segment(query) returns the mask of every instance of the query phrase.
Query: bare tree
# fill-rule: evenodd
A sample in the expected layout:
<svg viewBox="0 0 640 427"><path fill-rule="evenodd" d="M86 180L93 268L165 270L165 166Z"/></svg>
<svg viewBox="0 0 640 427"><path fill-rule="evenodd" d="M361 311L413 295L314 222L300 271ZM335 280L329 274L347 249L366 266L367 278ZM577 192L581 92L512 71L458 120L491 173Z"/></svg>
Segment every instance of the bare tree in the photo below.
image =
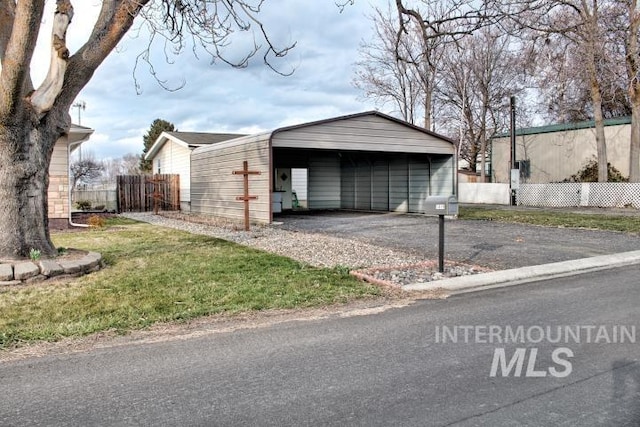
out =
<svg viewBox="0 0 640 427"><path fill-rule="evenodd" d="M424 45L420 33L414 28L400 40L397 39L398 23L390 11L384 12L377 8L372 18L376 36L374 40L362 44L359 50L361 59L357 63L356 76L353 81L354 86L362 90L365 98L372 99L380 106L391 104L403 119L413 124L423 122L426 129L433 128L433 96L438 75L437 68L444 49L437 39L428 40L429 45ZM400 58L410 58L410 60L404 60Z"/></svg>
<svg viewBox="0 0 640 427"><path fill-rule="evenodd" d="M98 179L102 174L104 170L104 165L100 162L96 161L92 156L86 156L82 159L80 159L71 164L70 168L71 186L71 191L75 190L78 184L89 184Z"/></svg>
<svg viewBox="0 0 640 427"><path fill-rule="evenodd" d="M581 59L580 68L584 70L592 106L592 111L595 123L597 155L599 167L599 182L607 182L607 155L604 125L602 79L600 72L604 56L607 30L601 16L601 4L596 0L504 0L501 4L501 13L505 16L509 16L518 26L536 34L536 39L546 43L553 40L548 36L553 35L564 38L572 48L577 50Z"/></svg>
<svg viewBox="0 0 640 427"><path fill-rule="evenodd" d="M235 66L245 66L256 53L262 52L264 61L270 66L272 57L284 56L293 45L278 49L270 41L266 30L258 18L262 1L254 2L242 0L180 0L102 0L99 14L91 34L84 44L75 52L70 52L66 44L66 32L74 16L71 0L57 0L53 23L49 72L41 85L35 88L30 76L30 68L45 9L45 0L0 0L0 60L2 68L0 75L0 193L0 258L18 258L27 256L31 248L39 249L44 256L53 256L56 252L49 235L47 201L48 171L54 145L57 139L69 133L70 124L69 108L80 91L90 80L95 71L130 29L136 17L143 17L153 38L164 38L166 45L175 52L181 52L192 43L205 49L215 59L219 59ZM245 56L235 61L226 58L224 48L231 42L231 36L240 32L253 32L264 47L257 40ZM142 55L142 61L149 57Z"/></svg>
<svg viewBox="0 0 640 427"><path fill-rule="evenodd" d="M498 18L493 9L489 7L489 0L476 1L472 0L424 0L416 2L412 7L405 0L396 0L396 9L398 13L398 21L394 45L395 60L405 63L412 67L414 76L418 78L424 93L424 120L426 128L431 128L432 122L434 92L439 72L440 61L445 48L450 44L456 44L474 32L494 22Z"/></svg>
<svg viewBox="0 0 640 427"><path fill-rule="evenodd" d="M118 175L137 175L146 172L140 169L140 157L131 153L129 153L117 158L107 158L102 161L102 172L99 178L100 184L107 187L115 187Z"/></svg>
<svg viewBox="0 0 640 427"><path fill-rule="evenodd" d="M442 101L448 123L454 124L458 128L457 133L453 128L449 128L449 135L458 134L460 141L460 156L468 162L470 170L475 171L477 162L480 161L481 177L485 178L487 146L488 139L497 132L505 130L509 112L507 105L510 96L517 95L523 90L525 74L522 65L523 61L519 47L509 35L503 33L496 27L485 27L458 42L457 46L451 45L444 62L443 79L439 87L439 97Z"/></svg>
<svg viewBox="0 0 640 427"><path fill-rule="evenodd" d="M625 60L628 79L628 91L632 108L632 117L630 141L629 168L629 182L640 182L640 40L640 6L637 0L624 0L622 3L627 5L626 12L627 22L625 44Z"/></svg>

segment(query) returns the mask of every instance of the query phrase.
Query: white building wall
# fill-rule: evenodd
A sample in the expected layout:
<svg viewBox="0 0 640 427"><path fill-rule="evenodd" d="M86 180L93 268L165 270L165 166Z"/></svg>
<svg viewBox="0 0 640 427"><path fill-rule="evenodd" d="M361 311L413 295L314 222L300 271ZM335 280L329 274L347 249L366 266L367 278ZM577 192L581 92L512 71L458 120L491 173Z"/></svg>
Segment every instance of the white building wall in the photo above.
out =
<svg viewBox="0 0 640 427"><path fill-rule="evenodd" d="M188 212L190 209L190 203L191 199L190 194L191 169L190 160L191 150L171 140L167 141L153 158L153 173L172 174L176 174L180 175L180 209Z"/></svg>
<svg viewBox="0 0 640 427"><path fill-rule="evenodd" d="M308 187L307 186L307 169L295 168L291 168L292 176L292 187L293 191L295 191L299 201L306 202L307 200Z"/></svg>

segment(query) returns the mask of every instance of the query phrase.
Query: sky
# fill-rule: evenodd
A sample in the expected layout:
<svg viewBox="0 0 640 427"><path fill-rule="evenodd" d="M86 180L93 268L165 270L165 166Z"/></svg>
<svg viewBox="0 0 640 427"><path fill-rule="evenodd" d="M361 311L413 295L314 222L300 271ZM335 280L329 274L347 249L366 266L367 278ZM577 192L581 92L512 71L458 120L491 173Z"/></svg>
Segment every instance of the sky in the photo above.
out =
<svg viewBox="0 0 640 427"><path fill-rule="evenodd" d="M171 121L179 131L239 133L253 134L285 126L376 109L374 102L362 99L361 92L353 86L359 44L371 39L373 32L370 17L374 7L387 8L387 0L357 0L340 11L335 0L266 0L260 15L272 39L281 45L296 43L296 47L283 59L273 62L281 72L295 71L289 76L281 76L264 65L260 54L244 69L233 68L223 63L211 64L211 59L202 53L196 58L190 50L167 61L160 46L154 47L151 60L158 77L170 88L184 87L175 91L164 90L157 82L145 64L140 63L134 74L136 58L146 47L148 40L143 31L131 31L98 69L76 100L85 103L86 109L71 108L72 121L96 130L90 140L83 145L83 151L92 153L96 159L116 158L128 153L141 154L143 146L142 138L155 118ZM74 1L75 14L67 34L67 44L72 54L86 41L99 11L99 0ZM47 70L51 19L55 1L49 0L32 68L35 86L44 78ZM247 38L231 38L229 56L247 47Z"/></svg>

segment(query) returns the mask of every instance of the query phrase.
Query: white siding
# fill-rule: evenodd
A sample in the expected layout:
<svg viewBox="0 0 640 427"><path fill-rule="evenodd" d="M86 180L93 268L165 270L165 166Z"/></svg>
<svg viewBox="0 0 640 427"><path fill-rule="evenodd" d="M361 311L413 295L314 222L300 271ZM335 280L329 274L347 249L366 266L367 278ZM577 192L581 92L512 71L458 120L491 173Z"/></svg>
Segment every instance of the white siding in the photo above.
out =
<svg viewBox="0 0 640 427"><path fill-rule="evenodd" d="M153 169L153 173L172 174L176 174L180 175L180 189L181 209L189 211L190 193L190 176L191 174L190 159L191 150L168 139L166 142L154 157L152 162Z"/></svg>
<svg viewBox="0 0 640 427"><path fill-rule="evenodd" d="M273 139L273 147L330 149L388 152L423 153L432 154L455 154L455 148L450 142L397 122L373 114L349 118L296 128L275 133Z"/></svg>
<svg viewBox="0 0 640 427"><path fill-rule="evenodd" d="M271 221L270 199L271 189L270 153L268 136L258 135L234 140L196 149L192 152L191 179L191 210L196 213L236 219L244 219L244 202L235 200L237 196L242 196L244 191L243 175L233 175L233 171L242 169L244 160L248 161L248 169L254 171L259 171L260 175L249 175L249 194L258 196L257 200L250 201L250 218L252 222L267 223Z"/></svg>
<svg viewBox="0 0 640 427"><path fill-rule="evenodd" d="M292 168L292 187L293 191L295 191L299 201L307 201L307 169L297 168Z"/></svg>

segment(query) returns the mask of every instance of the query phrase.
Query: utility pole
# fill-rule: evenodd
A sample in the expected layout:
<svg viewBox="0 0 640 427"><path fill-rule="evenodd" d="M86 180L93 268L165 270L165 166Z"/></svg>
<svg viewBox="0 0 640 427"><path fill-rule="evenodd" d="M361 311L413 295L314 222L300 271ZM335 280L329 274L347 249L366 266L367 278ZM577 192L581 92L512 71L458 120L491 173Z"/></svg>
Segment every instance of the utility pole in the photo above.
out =
<svg viewBox="0 0 640 427"><path fill-rule="evenodd" d="M77 108L78 110L78 124L80 127L81 123L81 110L85 110L86 108L86 103L83 101L78 101L72 105L72 108ZM82 161L82 146L80 143L79 152L79 160Z"/></svg>

